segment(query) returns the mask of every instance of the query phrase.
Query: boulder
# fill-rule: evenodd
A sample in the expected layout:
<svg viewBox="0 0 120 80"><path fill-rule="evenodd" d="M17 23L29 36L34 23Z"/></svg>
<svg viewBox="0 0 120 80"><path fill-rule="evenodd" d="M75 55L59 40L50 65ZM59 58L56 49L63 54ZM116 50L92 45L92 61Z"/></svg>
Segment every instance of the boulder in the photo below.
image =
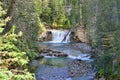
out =
<svg viewBox="0 0 120 80"><path fill-rule="evenodd" d="M88 42L87 38L87 34L84 27L78 27L78 28L72 31L70 35L71 37L71 42Z"/></svg>

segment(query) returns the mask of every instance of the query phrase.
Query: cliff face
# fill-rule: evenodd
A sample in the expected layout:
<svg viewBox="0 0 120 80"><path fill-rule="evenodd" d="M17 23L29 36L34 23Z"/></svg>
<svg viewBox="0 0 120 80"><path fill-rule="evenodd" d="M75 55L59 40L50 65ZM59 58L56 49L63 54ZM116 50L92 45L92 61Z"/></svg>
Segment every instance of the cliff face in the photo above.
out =
<svg viewBox="0 0 120 80"><path fill-rule="evenodd" d="M78 27L78 29L77 27L75 31L74 29L71 33L71 42L83 42L88 43L89 42L87 38L87 34L85 28L82 27Z"/></svg>

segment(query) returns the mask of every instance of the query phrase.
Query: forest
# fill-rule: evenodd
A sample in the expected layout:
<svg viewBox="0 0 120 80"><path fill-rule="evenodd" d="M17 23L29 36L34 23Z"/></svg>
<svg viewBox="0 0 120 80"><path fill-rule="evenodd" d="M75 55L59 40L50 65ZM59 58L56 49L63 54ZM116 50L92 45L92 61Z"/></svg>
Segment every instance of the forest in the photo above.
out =
<svg viewBox="0 0 120 80"><path fill-rule="evenodd" d="M120 23L119 21L120 17L120 0L0 0L0 80L120 80ZM88 55L92 56L91 62L84 60L81 56L80 58L73 55L79 55L83 53L83 55ZM51 48L52 43L45 43L51 41L55 42L59 42L60 38L61 40L59 44L53 43L55 44ZM90 63L92 72L89 71L89 69L85 70L81 67L85 66L87 69ZM64 74L67 65L69 71L64 76L59 74ZM88 78L87 72L93 73L92 78ZM57 56L57 58L46 58L45 55L50 56ZM83 73L79 70L82 69L86 76L80 75ZM50 70L52 70L55 73L49 73ZM32 62L36 61L41 65ZM35 64L38 66L31 67ZM51 74L52 78L47 75ZM72 54L72 57L75 59L70 59ZM47 72L42 71L43 68ZM56 72L54 71L60 70L61 71ZM78 67L74 66L78 64ZM60 44L63 44L62 47ZM36 72L39 71L41 70L41 72ZM77 71L79 72L72 72ZM50 46L50 48L47 47ZM90 48L90 52L89 49L87 49ZM75 67L75 69L72 68ZM62 33L57 33L60 32ZM45 49L44 47L45 44ZM87 56L82 56L85 57Z"/></svg>

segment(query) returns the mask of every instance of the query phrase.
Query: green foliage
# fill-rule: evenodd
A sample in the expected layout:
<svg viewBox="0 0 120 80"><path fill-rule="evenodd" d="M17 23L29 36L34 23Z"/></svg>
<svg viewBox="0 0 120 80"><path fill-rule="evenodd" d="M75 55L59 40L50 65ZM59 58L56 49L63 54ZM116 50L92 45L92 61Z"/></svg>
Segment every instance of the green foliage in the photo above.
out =
<svg viewBox="0 0 120 80"><path fill-rule="evenodd" d="M14 27L9 31L11 32L9 32L4 35L0 37L0 62L1 60L0 65L0 69L1 67L0 71L2 74L0 75L0 79L5 80L9 80L7 79L14 80L24 80L22 79L27 80L34 80L34 79L33 75L26 70L27 68L27 64L29 60L28 61L28 57L27 57L25 52L21 52L15 45L14 42L18 41L17 40L17 36L18 38L20 34L18 35L14 34ZM5 76L7 77L4 77Z"/></svg>
<svg viewBox="0 0 120 80"><path fill-rule="evenodd" d="M25 52L23 52L17 47L16 46L14 43L18 41L18 39L16 39L22 35L22 32L20 32L17 34L15 34L15 26L13 26L10 31L3 35L0 35L0 79L3 80L35 80L34 75L28 72L27 67L28 61L29 61L28 57L27 57ZM1 6L0 4L0 15L1 13L0 18L0 32L1 34L4 28L2 28L6 23L9 19L10 18L4 19L6 20L2 19L2 16L5 15L1 12L5 12L4 11Z"/></svg>
<svg viewBox="0 0 120 80"><path fill-rule="evenodd" d="M42 11L42 0L34 0L34 8L36 12L40 15L41 15Z"/></svg>
<svg viewBox="0 0 120 80"><path fill-rule="evenodd" d="M2 18L3 16L6 12L4 9L3 11L2 4L0 1L0 27L3 26L5 26L6 22L10 20L10 18L9 17L5 19ZM0 30L0 34L3 30L3 29L2 27Z"/></svg>
<svg viewBox="0 0 120 80"><path fill-rule="evenodd" d="M14 71L11 71L5 68L1 68L3 69L0 69L0 79L5 80L35 80L35 78L33 78L33 75L27 71L19 72L15 70ZM16 71L16 74L13 74L13 72L15 73Z"/></svg>
<svg viewBox="0 0 120 80"><path fill-rule="evenodd" d="M69 20L66 15L65 10L64 0L56 1L58 0L43 0L45 1L41 0L35 0L34 3L35 10L38 14L39 15L40 23L41 24L44 22L51 26L53 28L69 28L71 24Z"/></svg>
<svg viewBox="0 0 120 80"><path fill-rule="evenodd" d="M3 15L7 13L6 12L5 9L4 11L1 5L3 4L0 2L0 17L1 19Z"/></svg>
<svg viewBox="0 0 120 80"><path fill-rule="evenodd" d="M84 9L87 9L84 11L88 13L83 15L87 16L86 17L84 21L88 21L83 23L83 24L87 25L87 28L89 39L92 40L91 43L93 47L95 50L96 54L96 58L94 62L97 65L94 65L97 69L96 75L99 77L103 77L107 80L119 80L120 78L119 76L120 74L119 72L120 70L118 67L120 67L119 62L120 64L120 38L119 40L120 34L120 25L119 27L120 13L119 15L120 1L118 0L88 0Z"/></svg>
<svg viewBox="0 0 120 80"><path fill-rule="evenodd" d="M39 18L38 18L39 16L36 11L34 5L34 0L30 0L29 2L25 0L14 0L16 2L14 2L15 6L14 4L13 7L12 4L10 2L10 1L14 1L13 0L6 1L4 0L4 2L8 4L5 8L7 9L11 7L10 6L12 6L11 12L10 10L11 13L10 18L11 16L11 20L8 22L7 27L9 28L5 28L5 29L4 33L5 32L9 31L11 26L15 25L16 27L15 33L17 34L20 31L24 32L23 33L23 35L17 39L20 39L16 42L13 43L22 51L25 51L29 58L29 59L33 59L36 55L38 53L36 47L36 41L38 37L38 34L39 36L41 31L39 25L40 21L39 23Z"/></svg>
<svg viewBox="0 0 120 80"><path fill-rule="evenodd" d="M41 32L45 32L46 30L43 23L42 23L40 20L39 25Z"/></svg>

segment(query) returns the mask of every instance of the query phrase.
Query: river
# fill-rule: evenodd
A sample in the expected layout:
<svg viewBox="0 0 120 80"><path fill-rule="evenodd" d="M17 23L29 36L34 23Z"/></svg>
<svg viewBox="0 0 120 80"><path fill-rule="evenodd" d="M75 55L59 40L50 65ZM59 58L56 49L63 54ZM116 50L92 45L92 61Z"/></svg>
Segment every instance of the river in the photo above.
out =
<svg viewBox="0 0 120 80"><path fill-rule="evenodd" d="M50 31L52 32L52 41L46 42L40 42L39 45L42 46L46 46L46 49L52 50L47 52L44 51L40 53L43 54L44 58L41 58L37 60L34 60L30 63L33 64L37 65L36 70L35 68L33 72L35 73L36 80L93 80L94 73L92 67L91 68L91 63L93 60L92 58L91 60L91 55L87 53L83 53L83 52L73 47L75 43L70 43L70 32L67 36L65 35L69 32L67 31L54 30ZM58 51L53 54L65 54L68 56L62 56L46 55L46 52L48 55L48 53L52 54L54 53L50 51ZM64 36L66 36L66 38L63 42Z"/></svg>

